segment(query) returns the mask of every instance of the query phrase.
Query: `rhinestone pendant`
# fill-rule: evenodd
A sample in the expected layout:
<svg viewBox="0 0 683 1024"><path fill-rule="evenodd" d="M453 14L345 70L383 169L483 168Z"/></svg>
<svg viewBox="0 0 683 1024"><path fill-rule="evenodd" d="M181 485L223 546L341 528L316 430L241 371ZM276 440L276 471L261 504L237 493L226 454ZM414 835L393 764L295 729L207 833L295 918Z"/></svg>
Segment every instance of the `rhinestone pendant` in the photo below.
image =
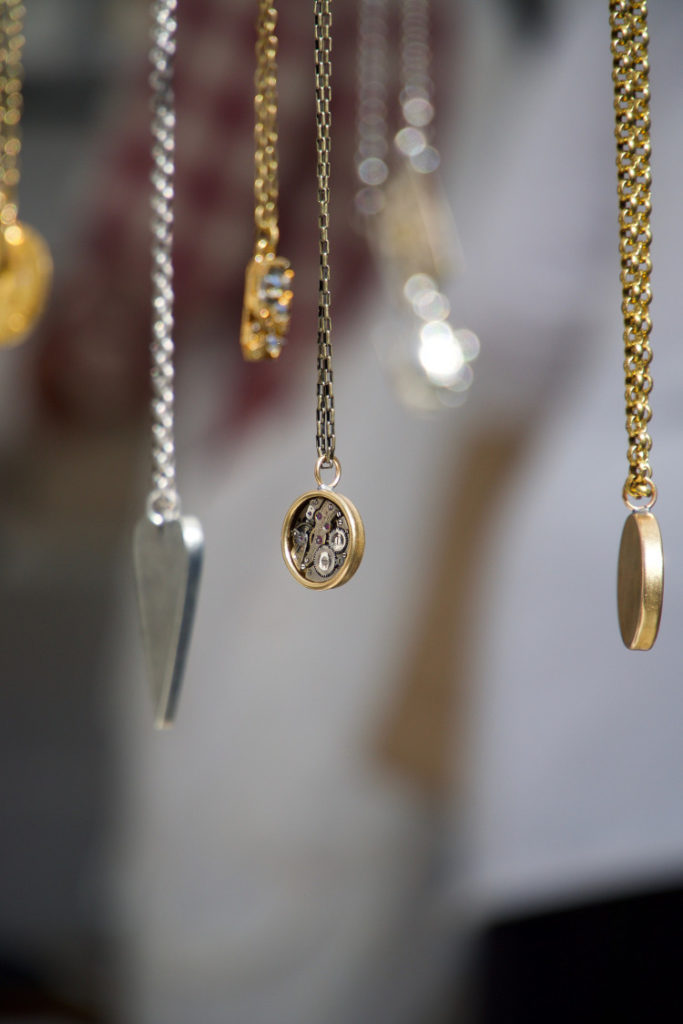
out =
<svg viewBox="0 0 683 1024"><path fill-rule="evenodd" d="M0 234L0 346L10 347L21 343L36 324L45 307L52 279L52 262L48 247L42 236L31 228L17 222L6 227Z"/></svg>
<svg viewBox="0 0 683 1024"><path fill-rule="evenodd" d="M240 339L243 356L248 361L258 361L278 358L289 329L293 293L291 289L294 273L287 259L269 254L255 256L247 267Z"/></svg>
<svg viewBox="0 0 683 1024"><path fill-rule="evenodd" d="M626 519L622 534L619 555L617 589L619 622L623 642L630 650L649 650L655 642L659 627L662 609L664 574L662 539L655 515L648 511L634 511Z"/></svg>
<svg viewBox="0 0 683 1024"><path fill-rule="evenodd" d="M326 590L340 586L353 576L361 562L365 545L365 533L363 523L357 510L349 499L335 493L334 489L340 477L339 461L332 458L331 463L336 472L331 486L324 486L319 475L324 461L321 457L316 464L315 477L319 489L306 492L293 502L284 520L281 539L282 552L287 567L296 580L309 589Z"/></svg>
<svg viewBox="0 0 683 1024"><path fill-rule="evenodd" d="M134 563L143 640L157 728L165 728L172 724L176 713L191 636L204 550L203 533L198 519L188 516L157 524L146 515L139 520L134 533Z"/></svg>

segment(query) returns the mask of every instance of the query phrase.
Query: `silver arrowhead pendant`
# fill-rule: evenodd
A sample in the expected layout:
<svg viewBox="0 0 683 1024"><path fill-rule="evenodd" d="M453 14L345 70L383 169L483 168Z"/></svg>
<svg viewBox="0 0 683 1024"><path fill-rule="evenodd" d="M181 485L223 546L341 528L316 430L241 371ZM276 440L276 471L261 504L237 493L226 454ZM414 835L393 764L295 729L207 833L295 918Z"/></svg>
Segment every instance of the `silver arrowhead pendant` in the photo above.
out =
<svg viewBox="0 0 683 1024"><path fill-rule="evenodd" d="M158 525L145 515L135 527L133 547L138 600L147 665L155 711L156 728L165 728L172 724L176 713L191 636L204 550L203 532L198 518L184 516Z"/></svg>

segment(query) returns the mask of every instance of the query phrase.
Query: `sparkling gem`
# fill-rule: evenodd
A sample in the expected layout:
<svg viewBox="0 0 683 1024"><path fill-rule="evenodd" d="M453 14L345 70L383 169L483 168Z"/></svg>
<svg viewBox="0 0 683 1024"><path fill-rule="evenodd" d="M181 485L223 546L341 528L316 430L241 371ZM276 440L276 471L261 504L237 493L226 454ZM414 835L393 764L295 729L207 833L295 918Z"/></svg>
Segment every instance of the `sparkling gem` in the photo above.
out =
<svg viewBox="0 0 683 1024"><path fill-rule="evenodd" d="M318 545L322 544L323 538L320 536L316 536L315 541L317 545Z"/></svg>
<svg viewBox="0 0 683 1024"><path fill-rule="evenodd" d="M260 284L259 295L260 299L277 312L288 313L288 309L291 298L289 287L293 274L284 269L272 269L265 274Z"/></svg>
<svg viewBox="0 0 683 1024"><path fill-rule="evenodd" d="M322 513L318 512L316 515L316 520L320 521L323 517L322 518Z"/></svg>
<svg viewBox="0 0 683 1024"><path fill-rule="evenodd" d="M263 289L268 297L277 298L284 290L284 279L282 271L271 271L264 275L263 282Z"/></svg>

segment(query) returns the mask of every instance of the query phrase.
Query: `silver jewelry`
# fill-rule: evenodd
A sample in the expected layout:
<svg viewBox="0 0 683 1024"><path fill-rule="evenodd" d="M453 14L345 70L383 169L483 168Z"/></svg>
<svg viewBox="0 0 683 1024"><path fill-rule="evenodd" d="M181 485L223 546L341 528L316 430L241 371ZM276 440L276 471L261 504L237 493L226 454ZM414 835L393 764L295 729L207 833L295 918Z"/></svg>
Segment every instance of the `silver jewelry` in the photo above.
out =
<svg viewBox="0 0 683 1024"><path fill-rule="evenodd" d="M176 456L174 422L173 266L172 262L175 135L175 118L173 84L173 60L176 52L177 0L152 0L152 42L150 51L152 96L151 255L152 324L151 355L152 474L146 512L134 531L134 561L143 638L157 726L162 728L172 724L176 712L192 628L204 547L201 525L195 517L182 516L176 480Z"/></svg>
<svg viewBox="0 0 683 1024"><path fill-rule="evenodd" d="M461 404L473 379L471 364L479 353L479 340L472 331L450 325L451 304L448 295L463 262L451 209L437 182L440 155L430 136L435 112L434 85L431 77L430 0L400 0L400 81L397 86L401 122L393 137L395 154L390 153L389 69L388 44L392 6L385 0L360 0L358 31L358 89L356 170L361 186L356 195L356 206L394 306L398 303L405 310L403 331L384 332L378 346L379 358L405 403L415 408L434 409Z"/></svg>

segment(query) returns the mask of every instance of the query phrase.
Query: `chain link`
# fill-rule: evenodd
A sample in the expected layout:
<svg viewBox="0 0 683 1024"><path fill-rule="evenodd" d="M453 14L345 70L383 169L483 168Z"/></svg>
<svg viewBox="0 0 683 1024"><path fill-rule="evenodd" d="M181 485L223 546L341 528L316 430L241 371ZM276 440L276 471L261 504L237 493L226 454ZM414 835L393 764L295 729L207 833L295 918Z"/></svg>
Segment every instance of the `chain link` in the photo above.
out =
<svg viewBox="0 0 683 1024"><path fill-rule="evenodd" d="M356 123L357 144L355 159L356 171L362 187L356 194L356 207L363 216L379 213L384 207L383 187L388 177L388 107L387 103L389 56L389 37L388 0L359 0L357 51L357 100Z"/></svg>
<svg viewBox="0 0 683 1024"><path fill-rule="evenodd" d="M319 216L318 220L320 269L318 316L318 331L316 440L318 456L325 458L325 464L329 465L334 457L336 440L333 383L330 305L329 220L331 133L331 29L332 25L331 0L314 0L316 131L317 175Z"/></svg>
<svg viewBox="0 0 683 1024"><path fill-rule="evenodd" d="M4 228L12 224L17 220L16 192L19 181L19 158L21 147L19 128L22 110L22 52L25 39L23 32L23 22L26 11L22 0L2 0L0 7L0 220Z"/></svg>
<svg viewBox="0 0 683 1024"><path fill-rule="evenodd" d="M629 443L628 453L629 473L624 486L624 497L653 499L656 495L649 458L652 442L647 428L652 415L649 398L652 387L650 334L652 326L649 310L651 299L651 234L650 97L648 51L647 0L610 0L609 8L613 65L614 102L618 184L622 299L622 312L624 321L626 424Z"/></svg>
<svg viewBox="0 0 683 1024"><path fill-rule="evenodd" d="M430 35L430 0L403 0L401 11L401 69L402 89L400 99L402 108L416 99L431 103L433 96L433 83L430 72L431 60Z"/></svg>
<svg viewBox="0 0 683 1024"><path fill-rule="evenodd" d="M152 89L152 150L151 195L152 268L151 272L152 308L151 373L152 397L152 487L148 502L148 513L165 521L176 519L180 513L180 504L176 486L176 458L174 434L174 407L173 276L172 253L174 216L173 211L175 161L175 121L173 83L173 62L176 48L177 0L153 0L150 59L151 67L150 82Z"/></svg>
<svg viewBox="0 0 683 1024"><path fill-rule="evenodd" d="M254 139L255 143L255 175L254 186L255 208L256 254L276 253L279 233L278 225L277 90L277 50L278 42L276 34L277 11L273 0L259 0L257 31L254 111L255 115Z"/></svg>

